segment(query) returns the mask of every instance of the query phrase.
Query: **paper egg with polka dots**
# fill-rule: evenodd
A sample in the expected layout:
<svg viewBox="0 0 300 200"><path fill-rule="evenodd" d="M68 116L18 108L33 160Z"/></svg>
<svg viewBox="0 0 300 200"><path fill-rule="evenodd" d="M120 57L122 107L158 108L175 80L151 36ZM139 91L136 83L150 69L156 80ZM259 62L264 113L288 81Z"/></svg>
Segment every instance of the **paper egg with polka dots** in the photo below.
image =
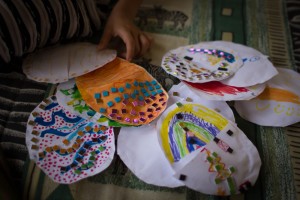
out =
<svg viewBox="0 0 300 200"><path fill-rule="evenodd" d="M72 114L57 103L55 95L46 99L37 106L32 112L28 120L26 135L26 143L29 153L30 159L34 160L38 167L39 167L55 182L67 184L75 182L87 177L92 176L102 171L108 167L112 161L115 150L113 128L99 125L99 124L89 121L76 115Z"/></svg>

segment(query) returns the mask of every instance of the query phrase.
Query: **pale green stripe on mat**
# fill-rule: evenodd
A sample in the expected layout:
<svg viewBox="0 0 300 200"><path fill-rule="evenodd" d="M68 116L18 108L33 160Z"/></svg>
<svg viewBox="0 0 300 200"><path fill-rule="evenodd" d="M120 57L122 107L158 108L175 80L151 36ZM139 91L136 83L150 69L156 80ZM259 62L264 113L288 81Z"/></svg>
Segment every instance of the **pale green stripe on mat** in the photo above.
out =
<svg viewBox="0 0 300 200"><path fill-rule="evenodd" d="M289 39L290 35L286 17L284 5L282 0L263 0L246 0L247 20L247 45L251 46L258 49L263 53L270 56L270 59L276 67L293 68L291 51L292 47ZM298 187L295 182L297 177L294 173L294 169L300 168L300 164L293 161L291 149L291 137L282 128L260 127L257 131L257 146L262 158L261 181L261 186L264 192L261 198L270 200L277 199L299 199L299 196L294 187ZM254 12L259 8L260 12Z"/></svg>

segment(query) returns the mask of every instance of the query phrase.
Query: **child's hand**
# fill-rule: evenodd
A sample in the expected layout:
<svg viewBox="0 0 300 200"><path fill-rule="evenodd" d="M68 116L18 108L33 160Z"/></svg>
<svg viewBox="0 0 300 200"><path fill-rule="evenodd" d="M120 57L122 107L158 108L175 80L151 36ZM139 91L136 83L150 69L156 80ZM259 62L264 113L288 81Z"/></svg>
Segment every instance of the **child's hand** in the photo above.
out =
<svg viewBox="0 0 300 200"><path fill-rule="evenodd" d="M124 54L121 54L125 58L130 61L133 57L144 55L150 47L151 43L151 39L144 33L137 28L133 23L125 19L120 19L118 20L112 21L108 21L108 23L105 28L103 35L99 44L99 49L103 49L107 47L112 38L117 37L117 36L121 38L125 44L126 46L126 52L124 52ZM124 55L126 53L126 56Z"/></svg>
<svg viewBox="0 0 300 200"><path fill-rule="evenodd" d="M103 49L107 47L110 41L115 37L120 37L126 46L126 51L122 56L126 58L129 62L133 57L140 56L146 53L149 48L150 48L152 39L144 33L138 28L133 24L133 19L136 11L128 9L129 4L126 5L127 9L123 9L125 4L122 4L122 1L118 1L121 3L116 5L111 14L107 22L103 35L99 44L99 49ZM126 56L123 55L126 54Z"/></svg>

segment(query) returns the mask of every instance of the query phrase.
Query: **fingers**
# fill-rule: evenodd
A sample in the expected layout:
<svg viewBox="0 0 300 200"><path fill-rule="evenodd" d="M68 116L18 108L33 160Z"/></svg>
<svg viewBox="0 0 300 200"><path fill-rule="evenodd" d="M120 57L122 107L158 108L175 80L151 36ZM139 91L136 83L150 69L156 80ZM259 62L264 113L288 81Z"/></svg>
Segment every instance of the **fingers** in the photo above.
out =
<svg viewBox="0 0 300 200"><path fill-rule="evenodd" d="M129 32L125 32L121 35L120 35L126 46L126 60L131 61L133 57L140 56L144 55L149 49L151 45L152 41L152 39L145 34L143 33L136 32L132 32L128 33Z"/></svg>
<svg viewBox="0 0 300 200"><path fill-rule="evenodd" d="M152 38L151 38L147 35L143 33L142 32L139 36L139 40L140 50L138 55L141 56L145 54L149 49L151 45L152 41Z"/></svg>
<svg viewBox="0 0 300 200"><path fill-rule="evenodd" d="M122 39L126 46L126 60L131 61L134 56L135 56L136 50L138 48L136 44L138 44L138 42L136 42L136 40L132 32L130 30L129 32L125 31L121 31L119 35Z"/></svg>
<svg viewBox="0 0 300 200"><path fill-rule="evenodd" d="M107 48L111 41L112 37L117 37L121 38L123 42L126 46L126 52L125 56L121 56L127 60L130 61L134 58L132 57L140 56L144 55L147 52L151 45L152 40L149 36L142 32L137 28L133 26L125 26L123 27L119 27L119 29L109 29L105 30L101 39L99 43L98 48L100 50ZM120 55L125 55L121 52L119 52ZM114 31L109 31L111 30L116 30Z"/></svg>
<svg viewBox="0 0 300 200"><path fill-rule="evenodd" d="M141 50L142 47L141 46L139 40L139 34L135 34L137 35L134 35L135 46L134 53L134 57L139 56L139 54Z"/></svg>
<svg viewBox="0 0 300 200"><path fill-rule="evenodd" d="M98 45L98 49L101 50L105 49L108 45L112 37L112 33L109 31L104 31L104 32L100 41Z"/></svg>

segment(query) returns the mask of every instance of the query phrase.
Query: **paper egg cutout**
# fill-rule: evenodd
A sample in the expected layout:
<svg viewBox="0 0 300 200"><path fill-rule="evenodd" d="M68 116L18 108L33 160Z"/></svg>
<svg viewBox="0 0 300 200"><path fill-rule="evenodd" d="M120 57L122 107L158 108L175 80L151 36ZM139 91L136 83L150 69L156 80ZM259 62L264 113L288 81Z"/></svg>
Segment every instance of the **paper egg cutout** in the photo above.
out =
<svg viewBox="0 0 300 200"><path fill-rule="evenodd" d="M91 108L100 113L108 118L123 124L133 125L136 126L150 123L152 121L163 112L166 107L168 96L167 92L162 87L146 70L139 66L122 59L118 58L103 67L88 74L76 78L76 84L83 98Z"/></svg>
<svg viewBox="0 0 300 200"><path fill-rule="evenodd" d="M244 45L226 41L213 41L211 42L203 42L204 44L214 46L220 46L227 47L233 50L239 54L241 59L243 60L243 64L240 69L227 79L221 81L223 84L238 87L246 87L264 83L269 80L273 77L278 74L277 70L273 65L268 59L268 57L257 50L253 48Z"/></svg>
<svg viewBox="0 0 300 200"><path fill-rule="evenodd" d="M76 85L75 79L72 79L66 82L62 83L61 83L57 86L56 95L58 103L67 110L69 111L73 114L75 114L81 117L100 124L104 126L120 127L127 126L129 125L127 125L121 124L108 118L92 109L91 109L83 99Z"/></svg>
<svg viewBox="0 0 300 200"><path fill-rule="evenodd" d="M262 93L266 86L265 84L261 84L253 86L245 87L239 87L227 85L223 84L222 82L214 81L209 82L205 83L193 83L184 81L185 84L197 95L206 99L211 100L225 101L242 100L248 100L254 98L260 94L261 93Z"/></svg>
<svg viewBox="0 0 300 200"><path fill-rule="evenodd" d="M290 69L277 68L279 74L274 77L269 81L267 82L267 86L265 90L257 97L248 101L236 101L234 106L241 117L253 123L264 126L269 126L284 127L296 123L300 121L300 94L299 90L300 86L300 75L296 72Z"/></svg>
<svg viewBox="0 0 300 200"><path fill-rule="evenodd" d="M46 99L34 109L29 118L28 121L26 133L26 143L29 153L30 159L34 160L39 167L55 182L67 184L75 182L87 177L92 176L106 169L110 164L113 158L115 150L113 128L102 126L96 123L86 120L67 111L57 103L55 96Z"/></svg>
<svg viewBox="0 0 300 200"><path fill-rule="evenodd" d="M25 59L23 63L23 71L28 78L39 82L56 83L64 82L70 79L87 73L101 67L116 58L116 50L103 50L101 51L97 50L97 45L89 43L72 43L74 44L58 45L53 47L49 47L39 50L32 54L29 54Z"/></svg>
<svg viewBox="0 0 300 200"><path fill-rule="evenodd" d="M255 184L257 178L260 170L261 162L257 149L255 147L245 135L235 124L216 112L204 106L197 104L178 102L168 108L158 120L158 138L165 155L175 172L175 177L184 182L187 187L206 194L219 195L231 195L243 192Z"/></svg>
<svg viewBox="0 0 300 200"><path fill-rule="evenodd" d="M177 48L170 51L166 53L163 57L162 62L162 66L166 72L173 75L182 80L193 82L201 83L206 82L226 79L235 73L243 64L242 60L237 52L229 48L222 46L218 46L208 45L204 43L197 43L199 44L190 45Z"/></svg>

